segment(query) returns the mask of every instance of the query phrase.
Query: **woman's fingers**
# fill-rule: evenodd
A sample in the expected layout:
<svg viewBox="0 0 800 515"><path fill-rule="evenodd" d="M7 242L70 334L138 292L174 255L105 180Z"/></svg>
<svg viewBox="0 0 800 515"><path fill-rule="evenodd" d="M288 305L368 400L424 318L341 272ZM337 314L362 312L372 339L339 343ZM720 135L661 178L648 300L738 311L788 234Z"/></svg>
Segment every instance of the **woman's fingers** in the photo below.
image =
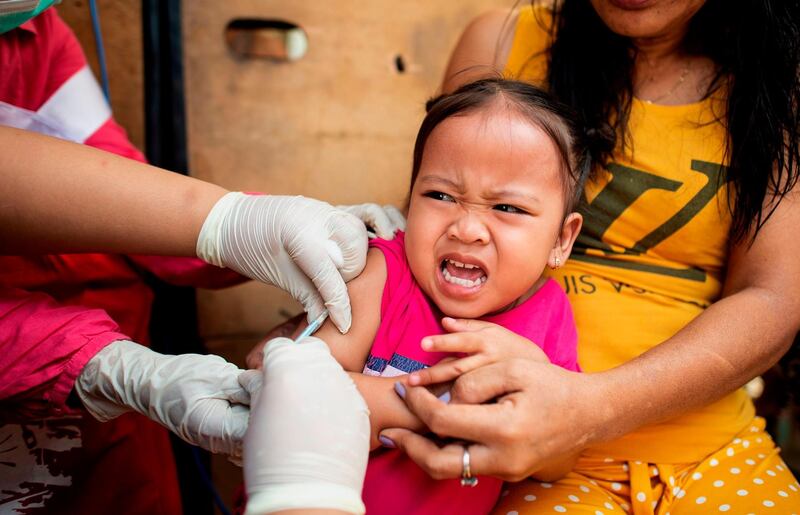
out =
<svg viewBox="0 0 800 515"><path fill-rule="evenodd" d="M503 420L509 413L510 407L503 403L484 405L452 404L445 404L425 388L417 387L406 387L404 399L409 409L423 421L431 431L441 437L456 437L468 440L485 440L487 434L497 431L498 420Z"/></svg>
<svg viewBox="0 0 800 515"><path fill-rule="evenodd" d="M482 366L488 363L488 357L482 354L475 354L464 358L457 359L446 362L441 362L435 366L413 372L408 378L408 383L413 386L427 385L448 382L453 380L466 373Z"/></svg>
<svg viewBox="0 0 800 515"><path fill-rule="evenodd" d="M517 372L508 370L504 363L498 363L485 366L464 374L456 380L450 390L452 403L471 404L481 404L518 392L520 389ZM517 370L525 365L515 365Z"/></svg>
<svg viewBox="0 0 800 515"><path fill-rule="evenodd" d="M383 442L387 437L396 447L404 452L434 479L445 479L460 476L460 466L455 463L461 459L456 457L454 445L448 445L441 448L432 441L425 437L407 429L388 429L381 432L380 437Z"/></svg>
<svg viewBox="0 0 800 515"><path fill-rule="evenodd" d="M498 459L497 454L481 443L456 441L440 446L426 437L406 429L387 429L381 432L381 437L385 443L387 438L394 446L404 452L431 477L438 480L462 477L464 452L466 445L470 456L470 472L472 476L485 476L490 475L505 478L502 468L496 466Z"/></svg>

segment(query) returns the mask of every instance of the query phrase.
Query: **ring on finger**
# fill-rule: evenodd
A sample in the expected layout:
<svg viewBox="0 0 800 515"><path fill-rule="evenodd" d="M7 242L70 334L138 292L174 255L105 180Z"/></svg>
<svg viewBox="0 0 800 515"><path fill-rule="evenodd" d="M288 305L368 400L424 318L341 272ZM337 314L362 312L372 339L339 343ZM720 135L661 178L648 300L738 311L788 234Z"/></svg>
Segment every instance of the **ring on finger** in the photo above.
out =
<svg viewBox="0 0 800 515"><path fill-rule="evenodd" d="M478 478L473 476L471 472L470 455L469 449L467 444L463 444L462 467L462 471L460 483L462 487L466 486L473 487L477 486L478 482Z"/></svg>

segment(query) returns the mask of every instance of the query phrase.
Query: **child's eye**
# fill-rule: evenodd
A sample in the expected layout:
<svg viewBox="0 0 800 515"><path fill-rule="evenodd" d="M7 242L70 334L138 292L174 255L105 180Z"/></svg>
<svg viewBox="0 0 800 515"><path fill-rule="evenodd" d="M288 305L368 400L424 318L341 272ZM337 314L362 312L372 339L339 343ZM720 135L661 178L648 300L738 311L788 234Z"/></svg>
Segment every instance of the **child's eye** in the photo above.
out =
<svg viewBox="0 0 800 515"><path fill-rule="evenodd" d="M436 200L448 202L454 202L454 198L445 193L437 191L431 191L423 194L423 196Z"/></svg>
<svg viewBox="0 0 800 515"><path fill-rule="evenodd" d="M508 213L517 214L526 214L528 213L524 210L511 205L505 204L499 204L492 207L494 208L492 209Z"/></svg>

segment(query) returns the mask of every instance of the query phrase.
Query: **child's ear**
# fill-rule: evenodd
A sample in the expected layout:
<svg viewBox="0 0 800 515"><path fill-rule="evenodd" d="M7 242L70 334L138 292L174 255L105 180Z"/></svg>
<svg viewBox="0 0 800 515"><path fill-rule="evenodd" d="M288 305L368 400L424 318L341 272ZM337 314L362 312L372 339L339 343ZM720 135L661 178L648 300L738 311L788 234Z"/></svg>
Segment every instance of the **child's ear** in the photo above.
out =
<svg viewBox="0 0 800 515"><path fill-rule="evenodd" d="M549 257L548 264L552 269L558 268L564 264L570 255L573 245L579 233L582 226L582 215L576 212L572 212L566 216L557 239Z"/></svg>

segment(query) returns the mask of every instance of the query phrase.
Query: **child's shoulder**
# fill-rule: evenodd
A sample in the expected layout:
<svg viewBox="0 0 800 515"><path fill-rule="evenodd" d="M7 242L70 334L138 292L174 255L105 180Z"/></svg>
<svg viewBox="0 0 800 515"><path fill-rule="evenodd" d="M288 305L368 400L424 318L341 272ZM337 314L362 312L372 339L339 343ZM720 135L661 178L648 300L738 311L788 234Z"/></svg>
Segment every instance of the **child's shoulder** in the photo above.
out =
<svg viewBox="0 0 800 515"><path fill-rule="evenodd" d="M378 238L370 239L369 244L370 252L376 250L384 256L384 261L389 264L396 262L401 263L406 261L405 254L404 231L398 231L393 239L387 240Z"/></svg>
<svg viewBox="0 0 800 515"><path fill-rule="evenodd" d="M380 296L387 277L387 261L384 252L379 248L371 246L368 250L366 264L364 269L358 276L347 283L348 293L354 309L365 301L370 303L380 299Z"/></svg>

